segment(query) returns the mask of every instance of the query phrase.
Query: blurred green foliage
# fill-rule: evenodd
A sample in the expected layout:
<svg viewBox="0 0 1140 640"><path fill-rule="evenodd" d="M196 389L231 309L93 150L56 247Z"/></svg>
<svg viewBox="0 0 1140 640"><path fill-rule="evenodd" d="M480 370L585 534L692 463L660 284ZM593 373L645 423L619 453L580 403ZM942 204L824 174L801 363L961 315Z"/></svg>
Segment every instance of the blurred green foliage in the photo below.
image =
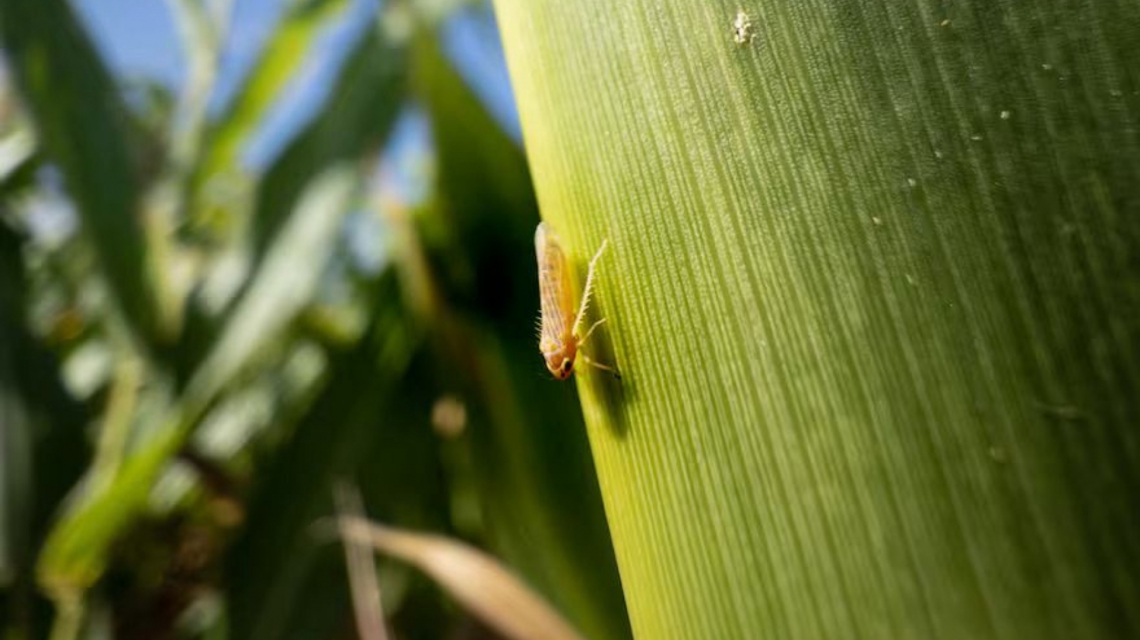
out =
<svg viewBox="0 0 1140 640"><path fill-rule="evenodd" d="M216 113L206 113L227 21L224 2L172 0L191 72L178 99L123 100L125 89L107 70L66 2L58 0L1 0L0 31L12 86L4 88L0 134L0 480L0 629L9 638L72 637L101 632L124 638L335 638L353 634L351 603L340 548L312 534L313 523L332 513L332 485L346 479L360 486L369 516L388 523L465 538L501 556L591 638L628 638L628 622L580 413L572 387L544 379L532 337L535 296L531 236L539 215L522 151L498 127L440 51L436 35L442 16L403 2L388 2L356 42L320 110L264 171L250 171L239 157L321 33L344 16L344 0L293 3L234 98ZM405 567L380 562L386 612L393 629L404 638L490 637L425 579ZM409 108L427 114L435 146L416 178L431 185L427 199L407 201L392 182L391 131ZM379 269L352 257L351 235L379 228L373 241L387 257ZM78 221L37 232L37 218L71 207Z"/></svg>

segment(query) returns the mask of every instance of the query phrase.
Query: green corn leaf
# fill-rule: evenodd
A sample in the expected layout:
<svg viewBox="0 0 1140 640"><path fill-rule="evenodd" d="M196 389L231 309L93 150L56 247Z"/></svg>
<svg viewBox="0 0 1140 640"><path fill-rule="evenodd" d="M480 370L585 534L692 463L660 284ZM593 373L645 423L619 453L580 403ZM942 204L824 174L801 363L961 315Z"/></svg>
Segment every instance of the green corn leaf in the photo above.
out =
<svg viewBox="0 0 1140 640"><path fill-rule="evenodd" d="M583 264L605 238L611 245L597 273L596 305L624 380L619 384L580 366L578 382L634 630L638 638L1116 638L1140 635L1140 436L1140 185L1140 5L1129 0L1077 3L1018 1L952 3L879 0L631 3L495 1L543 216L559 230L573 260ZM608 352L605 338L586 350Z"/></svg>

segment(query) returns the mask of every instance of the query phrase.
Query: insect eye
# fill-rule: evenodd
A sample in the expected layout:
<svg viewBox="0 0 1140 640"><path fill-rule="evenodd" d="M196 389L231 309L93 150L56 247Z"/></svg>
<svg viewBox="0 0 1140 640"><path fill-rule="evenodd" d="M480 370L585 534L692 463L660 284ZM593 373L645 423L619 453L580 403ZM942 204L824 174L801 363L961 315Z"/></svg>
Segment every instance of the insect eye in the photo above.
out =
<svg viewBox="0 0 1140 640"><path fill-rule="evenodd" d="M561 368L564 373L568 373L572 366L572 361L568 360L564 360Z"/></svg>

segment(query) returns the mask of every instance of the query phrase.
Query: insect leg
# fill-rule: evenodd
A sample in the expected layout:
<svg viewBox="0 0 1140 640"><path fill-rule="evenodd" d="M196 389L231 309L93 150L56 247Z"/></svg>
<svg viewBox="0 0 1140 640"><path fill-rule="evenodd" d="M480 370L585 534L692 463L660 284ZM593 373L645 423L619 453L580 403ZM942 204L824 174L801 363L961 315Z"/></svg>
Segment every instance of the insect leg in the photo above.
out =
<svg viewBox="0 0 1140 640"><path fill-rule="evenodd" d="M605 323L607 319L603 318L595 322L587 331L578 341L578 346L580 347L585 344L588 339L597 327Z"/></svg>
<svg viewBox="0 0 1140 640"><path fill-rule="evenodd" d="M607 244L607 240L603 240L601 246L588 265L587 277L580 306L573 327L573 334L577 335L579 331L586 314L592 292L596 263L606 249Z"/></svg>
<svg viewBox="0 0 1140 640"><path fill-rule="evenodd" d="M614 367L596 362L583 353L579 352L577 356L580 359L588 365L592 367L606 371L613 375L616 379L621 380L621 373Z"/></svg>

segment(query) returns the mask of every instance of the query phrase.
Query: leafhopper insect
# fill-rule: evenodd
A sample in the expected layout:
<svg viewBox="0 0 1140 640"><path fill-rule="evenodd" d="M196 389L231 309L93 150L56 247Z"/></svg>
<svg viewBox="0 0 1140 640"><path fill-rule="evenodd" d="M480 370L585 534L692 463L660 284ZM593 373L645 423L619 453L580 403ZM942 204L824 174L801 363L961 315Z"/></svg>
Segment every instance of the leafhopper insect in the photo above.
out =
<svg viewBox="0 0 1140 640"><path fill-rule="evenodd" d="M575 298L570 264L554 232L544 223L539 223L535 235L535 247L538 266L541 309L539 332L539 346L547 368L556 379L563 380L572 375L576 357L589 365L609 372L620 379L620 375L615 368L593 361L580 350L597 328L604 323L605 319L598 320L583 334L580 330L589 305L597 262L606 248L605 240L590 262L580 305L575 310Z"/></svg>

